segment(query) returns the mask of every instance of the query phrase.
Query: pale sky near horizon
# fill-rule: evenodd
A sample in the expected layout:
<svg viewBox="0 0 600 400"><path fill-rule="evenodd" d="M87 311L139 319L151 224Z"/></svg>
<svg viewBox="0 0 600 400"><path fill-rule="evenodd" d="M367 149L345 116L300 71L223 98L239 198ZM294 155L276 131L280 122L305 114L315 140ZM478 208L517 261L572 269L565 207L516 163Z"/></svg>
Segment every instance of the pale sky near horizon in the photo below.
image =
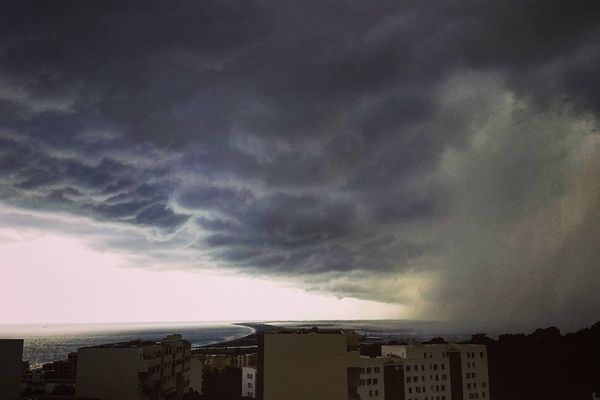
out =
<svg viewBox="0 0 600 400"><path fill-rule="evenodd" d="M137 1L21 1L0 3L0 303L0 322L62 322L263 319L380 318L485 322L485 326L557 326L575 329L595 323L600 313L600 4L591 0L435 1L339 0L294 2L271 0Z"/></svg>
<svg viewBox="0 0 600 400"><path fill-rule="evenodd" d="M131 266L117 254L94 250L79 242L75 238L42 232L29 232L25 238L0 228L0 248L2 283L0 290L0 324L47 323L159 322L164 321L237 321L263 320L316 319L353 319L394 318L407 315L401 306L306 292L290 284L276 283L260 279L207 272L181 271L152 271Z"/></svg>

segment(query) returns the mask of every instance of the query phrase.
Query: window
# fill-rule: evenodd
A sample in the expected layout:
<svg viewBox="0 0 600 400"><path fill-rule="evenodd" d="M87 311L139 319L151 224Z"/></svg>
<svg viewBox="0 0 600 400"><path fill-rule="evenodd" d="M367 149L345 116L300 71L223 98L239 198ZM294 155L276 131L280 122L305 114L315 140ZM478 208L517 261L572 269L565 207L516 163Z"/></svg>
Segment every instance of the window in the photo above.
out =
<svg viewBox="0 0 600 400"><path fill-rule="evenodd" d="M367 379L367 385L371 385L372 381L371 379Z"/></svg>
<svg viewBox="0 0 600 400"><path fill-rule="evenodd" d="M445 391L446 389L445 385L441 385L441 391Z"/></svg>
<svg viewBox="0 0 600 400"><path fill-rule="evenodd" d="M444 370L445 368L445 364L441 364L441 369Z"/></svg>
<svg viewBox="0 0 600 400"><path fill-rule="evenodd" d="M248 384L248 388L252 388L252 383L249 382Z"/></svg>
<svg viewBox="0 0 600 400"><path fill-rule="evenodd" d="M365 385L365 380L364 379L360 379L360 385L363 386Z"/></svg>
<svg viewBox="0 0 600 400"><path fill-rule="evenodd" d="M378 390L375 390L375 396L378 396Z"/></svg>
<svg viewBox="0 0 600 400"><path fill-rule="evenodd" d="M467 383L467 389L471 389L471 383Z"/></svg>
<svg viewBox="0 0 600 400"><path fill-rule="evenodd" d="M485 392L482 392L482 398L485 398L486 397Z"/></svg>
<svg viewBox="0 0 600 400"><path fill-rule="evenodd" d="M373 380L373 385L377 385L378 384L378 380L379 379L375 378Z"/></svg>
<svg viewBox="0 0 600 400"><path fill-rule="evenodd" d="M411 377L407 377L406 379L407 383L410 383L411 381Z"/></svg>
<svg viewBox="0 0 600 400"><path fill-rule="evenodd" d="M375 373L379 373L380 372L380 368L379 367L375 367L374 370Z"/></svg>
<svg viewBox="0 0 600 400"><path fill-rule="evenodd" d="M484 353L482 352L480 352L480 358L483 358L484 357Z"/></svg>
<svg viewBox="0 0 600 400"><path fill-rule="evenodd" d="M413 382L418 382L418 376L414 376L413 378Z"/></svg>
<svg viewBox="0 0 600 400"><path fill-rule="evenodd" d="M438 381L439 381L439 376L437 373L435 376L435 380Z"/></svg>
<svg viewBox="0 0 600 400"><path fill-rule="evenodd" d="M372 396L372 390L369 390L369 396Z"/></svg>
<svg viewBox="0 0 600 400"><path fill-rule="evenodd" d="M366 373L371 373L371 369L369 366L366 370Z"/></svg>
<svg viewBox="0 0 600 400"><path fill-rule="evenodd" d="M411 394L412 394L412 389L410 386L408 389L408 393Z"/></svg>
<svg viewBox="0 0 600 400"><path fill-rule="evenodd" d="M425 365L421 365L421 370L424 371L425 371Z"/></svg>
<svg viewBox="0 0 600 400"><path fill-rule="evenodd" d="M411 368L411 366L410 365L406 365L406 372L410 372Z"/></svg>

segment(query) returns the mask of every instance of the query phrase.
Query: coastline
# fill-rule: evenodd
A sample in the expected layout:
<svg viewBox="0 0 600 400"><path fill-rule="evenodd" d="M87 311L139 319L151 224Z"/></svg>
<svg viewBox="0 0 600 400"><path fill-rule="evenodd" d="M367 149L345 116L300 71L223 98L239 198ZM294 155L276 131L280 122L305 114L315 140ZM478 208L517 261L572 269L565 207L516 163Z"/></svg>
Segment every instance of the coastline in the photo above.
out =
<svg viewBox="0 0 600 400"><path fill-rule="evenodd" d="M249 351L253 351L257 348L258 342L258 336L265 333L281 330L283 328L263 323L234 323L231 325L236 325L251 328L253 332L240 338L199 346L193 349L192 348L192 353L200 354L203 353L212 352L216 350L223 351L238 351L242 352Z"/></svg>

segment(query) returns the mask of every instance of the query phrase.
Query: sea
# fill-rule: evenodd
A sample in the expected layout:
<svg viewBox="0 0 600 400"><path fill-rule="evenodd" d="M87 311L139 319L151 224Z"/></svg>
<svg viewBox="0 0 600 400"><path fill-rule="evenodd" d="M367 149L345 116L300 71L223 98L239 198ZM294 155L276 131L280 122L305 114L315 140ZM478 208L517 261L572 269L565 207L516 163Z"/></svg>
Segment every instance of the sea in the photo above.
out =
<svg viewBox="0 0 600 400"><path fill-rule="evenodd" d="M64 324L0 324L0 338L17 338L24 339L23 359L29 361L31 368L37 368L48 362L67 358L68 353L77 351L78 348L103 344L129 341L138 339L157 341L170 334L176 333L182 335L184 339L190 341L193 348L235 339L254 333L254 329L234 322L162 322L158 323ZM459 341L468 339L472 333L481 331L461 324L435 321L393 320L377 320L341 321L255 321L277 326L295 329L303 329L315 327L324 328L341 328L355 330L367 340L377 341L382 340L402 340L411 342L426 340L436 337L443 337L450 341Z"/></svg>
<svg viewBox="0 0 600 400"><path fill-rule="evenodd" d="M157 341L170 334L181 334L183 338L191 342L192 347L197 347L234 339L248 335L255 331L251 328L232 323L216 322L162 322L164 323L76 324L40 324L0 325L0 338L13 338L24 339L23 359L29 361L31 368L37 368L46 363L67 358L68 353L77 351L78 348L110 343L123 342L140 339L142 340Z"/></svg>

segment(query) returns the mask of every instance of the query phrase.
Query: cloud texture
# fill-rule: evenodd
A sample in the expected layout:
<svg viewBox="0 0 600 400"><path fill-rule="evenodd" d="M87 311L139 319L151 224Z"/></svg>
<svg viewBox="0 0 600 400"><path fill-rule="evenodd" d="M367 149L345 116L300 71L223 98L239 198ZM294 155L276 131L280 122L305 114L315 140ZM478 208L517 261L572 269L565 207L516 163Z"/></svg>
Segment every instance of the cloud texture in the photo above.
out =
<svg viewBox="0 0 600 400"><path fill-rule="evenodd" d="M293 279L308 290L409 305L417 317L585 325L600 314L599 283L600 227L600 4L595 1L468 1L414 2L332 1L75 2L23 1L2 5L0 32L0 200L6 205L19 210L2 216L7 226L48 225L47 213L86 219L89 225L76 229L98 246L144 256L144 263L168 268L218 268L275 279ZM72 233L74 222L52 225Z"/></svg>

